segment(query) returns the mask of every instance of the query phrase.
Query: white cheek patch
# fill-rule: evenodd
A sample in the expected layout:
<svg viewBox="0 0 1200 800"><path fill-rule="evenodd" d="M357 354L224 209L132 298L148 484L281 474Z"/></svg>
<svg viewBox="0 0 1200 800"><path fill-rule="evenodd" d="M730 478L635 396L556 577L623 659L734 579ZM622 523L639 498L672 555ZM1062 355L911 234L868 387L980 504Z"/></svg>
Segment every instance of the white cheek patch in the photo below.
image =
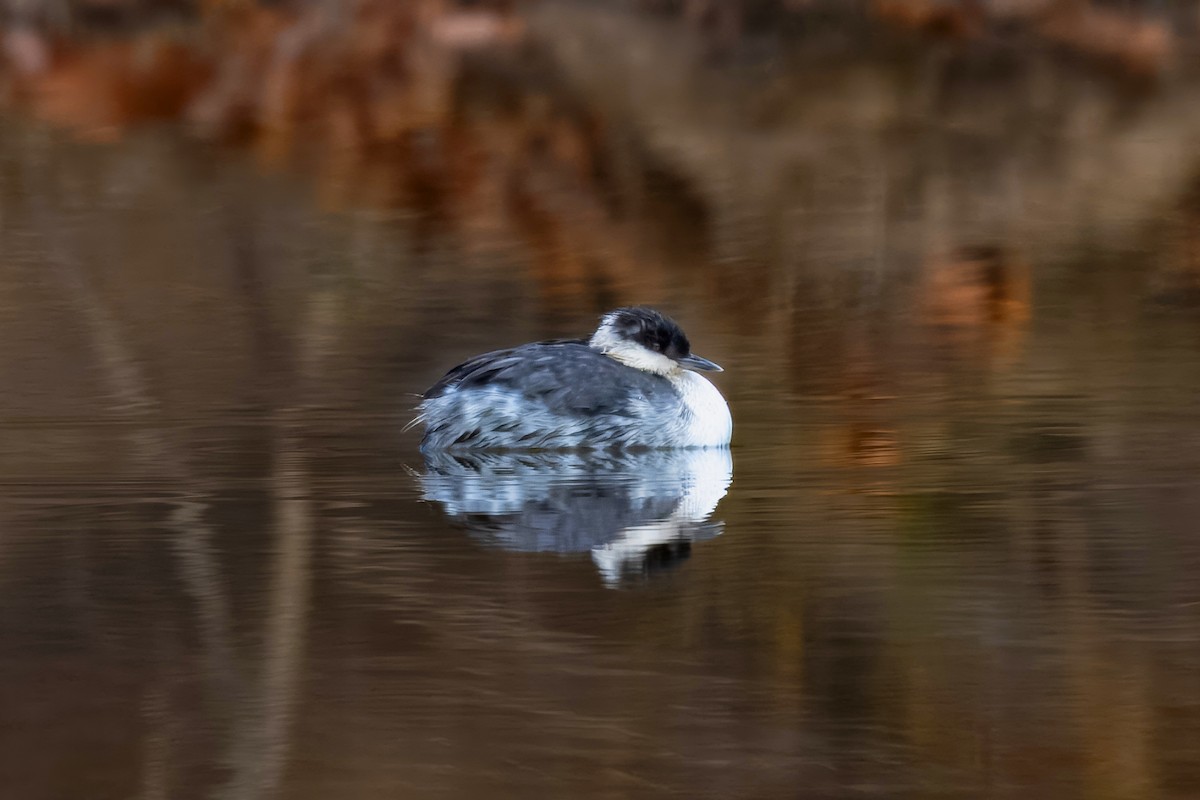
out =
<svg viewBox="0 0 1200 800"><path fill-rule="evenodd" d="M655 352L619 336L613 328L612 320L606 317L588 343L591 347L626 365L652 374L669 375L681 369L677 363L663 354Z"/></svg>
<svg viewBox="0 0 1200 800"><path fill-rule="evenodd" d="M663 354L653 352L639 345L625 342L617 346L603 351L608 356L628 366L647 372L660 375L666 375L671 374L681 369L677 363Z"/></svg>

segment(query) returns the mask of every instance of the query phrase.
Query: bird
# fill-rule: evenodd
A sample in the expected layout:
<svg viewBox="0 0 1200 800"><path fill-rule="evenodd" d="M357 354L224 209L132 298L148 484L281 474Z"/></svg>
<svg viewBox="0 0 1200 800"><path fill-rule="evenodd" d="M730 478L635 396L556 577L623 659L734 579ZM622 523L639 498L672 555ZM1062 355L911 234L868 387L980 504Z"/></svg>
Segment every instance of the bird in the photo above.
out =
<svg viewBox="0 0 1200 800"><path fill-rule="evenodd" d="M476 356L454 367L424 393L411 425L424 424L425 430L420 448L423 453L480 450L536 450L624 448L725 448L731 440L732 420L728 404L714 385L696 371L722 372L716 363L692 353L689 340L677 323L653 308L622 307L604 314L591 337L534 342Z"/></svg>

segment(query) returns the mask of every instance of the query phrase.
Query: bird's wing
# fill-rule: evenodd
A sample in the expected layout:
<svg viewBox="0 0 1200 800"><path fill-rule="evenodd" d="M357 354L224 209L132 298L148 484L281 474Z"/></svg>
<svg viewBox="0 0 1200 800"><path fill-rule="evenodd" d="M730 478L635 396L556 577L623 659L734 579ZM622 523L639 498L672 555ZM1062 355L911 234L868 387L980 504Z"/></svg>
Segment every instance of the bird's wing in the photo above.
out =
<svg viewBox="0 0 1200 800"><path fill-rule="evenodd" d="M632 369L594 350L578 339L535 343L484 354L473 358L455 367L424 394L426 400L437 398L453 390L464 391L498 388L520 393L529 399L543 404L551 411L589 415L630 413L632 402L650 400L653 395L670 389L663 378Z"/></svg>

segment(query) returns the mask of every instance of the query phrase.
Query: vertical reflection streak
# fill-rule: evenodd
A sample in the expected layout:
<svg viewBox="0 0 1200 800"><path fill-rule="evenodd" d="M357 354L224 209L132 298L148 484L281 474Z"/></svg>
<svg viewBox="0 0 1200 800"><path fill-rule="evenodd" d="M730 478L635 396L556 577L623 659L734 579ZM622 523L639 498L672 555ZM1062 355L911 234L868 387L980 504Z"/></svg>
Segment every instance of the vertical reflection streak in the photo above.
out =
<svg viewBox="0 0 1200 800"><path fill-rule="evenodd" d="M233 243L233 257L252 320L255 354L264 375L272 409L271 462L271 497L274 532L271 559L273 568L263 631L263 665L253 696L252 712L240 715L230 750L234 773L219 797L248 800L276 795L290 748L291 729L302 670L309 606L311 571L311 548L314 532L311 481L305 449L306 412L304 406L285 404L283 397L303 396L319 367L323 346L330 339L329 325L335 320L319 292L309 292L305 317L299 326L299 340L293 348L286 347L272 324L262 265L254 249L255 233L246 226L253 217L248 213L226 214L223 234Z"/></svg>
<svg viewBox="0 0 1200 800"><path fill-rule="evenodd" d="M304 649L309 597L310 552L313 532L310 484L302 443L302 412L298 409L282 409L274 415L271 489L274 514L273 572L265 624L263 668L254 697L255 713L241 716L233 748L234 773L227 790L218 795L238 800L270 796L279 783L288 751L289 735Z"/></svg>

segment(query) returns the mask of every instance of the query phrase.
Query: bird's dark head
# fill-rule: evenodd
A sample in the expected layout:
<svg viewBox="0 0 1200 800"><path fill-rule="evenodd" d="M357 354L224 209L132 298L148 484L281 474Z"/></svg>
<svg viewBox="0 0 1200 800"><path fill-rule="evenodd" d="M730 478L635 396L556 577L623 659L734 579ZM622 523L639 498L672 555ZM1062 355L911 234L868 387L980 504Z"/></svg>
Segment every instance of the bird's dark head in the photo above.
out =
<svg viewBox="0 0 1200 800"><path fill-rule="evenodd" d="M682 368L709 371L722 371L721 367L708 360L692 354L689 341L680 327L670 318L653 309L642 307L628 307L615 310L605 315L589 343L594 348L632 367L659 374L667 374Z"/></svg>

